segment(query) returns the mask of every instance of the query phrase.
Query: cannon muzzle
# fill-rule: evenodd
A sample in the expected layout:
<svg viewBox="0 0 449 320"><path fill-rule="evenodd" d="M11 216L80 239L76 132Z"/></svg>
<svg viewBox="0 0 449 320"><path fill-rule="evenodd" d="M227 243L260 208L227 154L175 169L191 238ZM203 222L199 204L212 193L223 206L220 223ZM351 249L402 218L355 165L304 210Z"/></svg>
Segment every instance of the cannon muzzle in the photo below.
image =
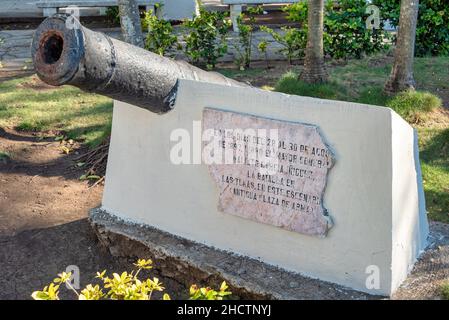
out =
<svg viewBox="0 0 449 320"><path fill-rule="evenodd" d="M178 79L185 79L231 86L246 86L248 85L227 78L218 73L205 71L182 61L176 61L153 53L84 27L72 16L57 14L43 21L34 34L31 51L35 70L40 79L49 84L57 86L68 84L78 87L85 91L97 93L144 108L157 113L163 113L172 109L176 99Z"/></svg>

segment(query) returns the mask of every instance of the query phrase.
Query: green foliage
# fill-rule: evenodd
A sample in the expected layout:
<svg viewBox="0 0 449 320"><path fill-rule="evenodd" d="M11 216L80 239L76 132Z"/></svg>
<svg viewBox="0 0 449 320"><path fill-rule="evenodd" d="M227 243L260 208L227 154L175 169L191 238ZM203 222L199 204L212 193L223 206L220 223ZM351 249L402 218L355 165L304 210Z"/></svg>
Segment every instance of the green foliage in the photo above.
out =
<svg viewBox="0 0 449 320"><path fill-rule="evenodd" d="M31 294L32 298L36 300L59 300L59 288L62 283L66 284L75 294L79 300L99 300L103 299L120 300L151 300L153 292L158 291L163 292L165 289L158 278L150 278L142 280L137 277L142 270L148 270L152 268L152 260L139 259L134 265L137 269L130 272L113 273L111 277L106 276L106 270L97 273L96 277L101 283L95 285L89 284L79 292L70 284L71 274L63 272L41 291L36 291ZM228 287L224 281L217 292L211 288L200 288L195 285L191 286L189 294L191 300L223 300L224 297L232 293L227 291ZM162 298L164 300L170 300L170 296L165 293Z"/></svg>
<svg viewBox="0 0 449 320"><path fill-rule="evenodd" d="M268 42L264 40L262 41L260 41L258 45L258 50L263 53L266 53L268 46Z"/></svg>
<svg viewBox="0 0 449 320"><path fill-rule="evenodd" d="M365 0L327 0L325 5L324 22L324 32L323 37L325 54L337 59L342 58L360 58L364 55L368 55L388 48L384 41L387 37L387 33L382 30L383 24L382 20L379 31L376 29L370 30L366 28L366 20L370 14L365 13L367 4ZM285 7L284 11L287 12L287 18L291 21L299 23L303 33L305 32L304 39L301 43L302 50L305 49L307 37L307 18L308 6L307 1L302 1Z"/></svg>
<svg viewBox="0 0 449 320"><path fill-rule="evenodd" d="M58 274L58 277L54 279L52 283L51 283L47 286L41 291L37 291L33 292L31 296L35 300L59 300L59 290L60 284L64 283L68 283L71 277L71 273L68 273L64 272L60 274Z"/></svg>
<svg viewBox="0 0 449 320"><path fill-rule="evenodd" d="M253 33L256 21L255 16L263 12L263 6L257 6L253 7L247 7L248 15L241 13L237 18L237 24L239 31L239 40L237 45L234 45L238 55L236 60L236 64L243 70L250 67L252 49L252 45ZM248 21L245 25L244 21L245 17L248 17Z"/></svg>
<svg viewBox="0 0 449 320"><path fill-rule="evenodd" d="M446 300L449 300L449 282L447 282L441 285L441 293L442 297Z"/></svg>
<svg viewBox="0 0 449 320"><path fill-rule="evenodd" d="M307 31L305 27L300 29L291 27L281 27L281 31L278 32L270 28L262 25L259 29L271 35L275 41L279 43L283 47L278 51L285 56L290 65L294 59L300 58L304 56L304 52L307 42Z"/></svg>
<svg viewBox="0 0 449 320"><path fill-rule="evenodd" d="M58 285L54 283L49 284L51 285L44 287L45 288L41 291L37 291L33 292L31 296L35 300L59 300L59 295L58 297L59 291L59 285Z"/></svg>
<svg viewBox="0 0 449 320"><path fill-rule="evenodd" d="M196 285L192 285L189 290L190 300L223 300L223 298L227 296L232 294L231 292L227 291L228 287L226 283L226 282L223 281L218 291L214 290L213 289L209 287L205 288L200 288Z"/></svg>
<svg viewBox="0 0 449 320"><path fill-rule="evenodd" d="M10 153L2 151L0 151L0 164L3 163L9 162L7 161L10 160L11 156Z"/></svg>
<svg viewBox="0 0 449 320"><path fill-rule="evenodd" d="M308 1L299 1L297 2L286 6L282 9L287 15L287 19L290 21L296 22L300 24L300 27L303 27L307 25L308 19Z"/></svg>
<svg viewBox="0 0 449 320"><path fill-rule="evenodd" d="M96 285L94 286L90 284L80 292L79 296L79 300L99 300L103 298L104 296L104 294L102 290L99 285Z"/></svg>
<svg viewBox="0 0 449 320"><path fill-rule="evenodd" d="M199 7L199 15L193 16L192 20L185 21L183 25L187 28L188 34L184 37L186 44L184 50L186 54L194 64L204 64L209 69L214 69L218 59L224 55L227 51L226 35L231 22L226 19L227 13L212 11L207 11L201 4Z"/></svg>
<svg viewBox="0 0 449 320"><path fill-rule="evenodd" d="M145 42L145 49L163 56L177 45L177 36L173 32L173 28L170 22L160 18L155 15L152 10L149 10L145 15L143 19L143 28L146 28L148 31Z"/></svg>
<svg viewBox="0 0 449 320"><path fill-rule="evenodd" d="M415 52L416 56L438 55L445 56L449 56L449 8L447 0L420 0L416 33ZM396 28L399 24L400 8L400 1L396 0L374 0L373 3L379 7L381 16L385 19L389 19L392 25Z"/></svg>
<svg viewBox="0 0 449 320"><path fill-rule="evenodd" d="M115 24L120 24L120 19L119 10L118 6L111 6L106 8L106 16L108 20Z"/></svg>
<svg viewBox="0 0 449 320"><path fill-rule="evenodd" d="M366 29L366 21L370 14L366 12L367 1L363 0L328 0L326 4L326 10L324 22L324 26L326 34L324 47L327 54L334 58L360 58L364 55L369 55L384 50L388 47L384 41L388 34L383 29L383 21L381 20L380 29Z"/></svg>
<svg viewBox="0 0 449 320"><path fill-rule="evenodd" d="M442 106L442 100L438 97L428 92L423 92L411 90L407 90L409 91L402 92L397 95L389 101L387 102L387 106L394 110L406 120L411 123L417 123L421 121L427 112L431 111Z"/></svg>
<svg viewBox="0 0 449 320"><path fill-rule="evenodd" d="M307 1L300 1L298 2L287 6L283 8L283 11L287 13L287 19L293 22L300 24L299 28L291 27L281 27L281 30L278 32L266 26L261 26L261 30L271 35L274 40L283 47L278 51L285 56L291 65L294 59L298 59L304 57L307 40Z"/></svg>
<svg viewBox="0 0 449 320"><path fill-rule="evenodd" d="M264 56L266 64L267 70L269 67L269 62L267 52L268 46L268 42L265 40L263 40L259 42L258 47L258 51L264 54Z"/></svg>
<svg viewBox="0 0 449 320"><path fill-rule="evenodd" d="M317 98L337 100L342 99L345 91L342 87L332 82L331 83L311 84L298 80L298 75L293 72L288 72L282 76L275 86L275 91L303 96L317 97Z"/></svg>

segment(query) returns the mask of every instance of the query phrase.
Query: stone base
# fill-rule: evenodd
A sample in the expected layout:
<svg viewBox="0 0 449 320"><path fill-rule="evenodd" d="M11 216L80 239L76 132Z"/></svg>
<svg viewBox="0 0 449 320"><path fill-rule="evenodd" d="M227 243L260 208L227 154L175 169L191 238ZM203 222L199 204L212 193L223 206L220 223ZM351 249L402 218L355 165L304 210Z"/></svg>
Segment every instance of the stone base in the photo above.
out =
<svg viewBox="0 0 449 320"><path fill-rule="evenodd" d="M379 297L360 292L335 284L306 277L256 260L206 246L162 231L151 227L125 221L99 208L91 209L89 217L92 226L100 241L110 252L114 256L128 257L151 258L156 269L164 276L182 283L187 287L194 283L215 286L224 280L228 283L233 294L243 299L374 299Z"/></svg>

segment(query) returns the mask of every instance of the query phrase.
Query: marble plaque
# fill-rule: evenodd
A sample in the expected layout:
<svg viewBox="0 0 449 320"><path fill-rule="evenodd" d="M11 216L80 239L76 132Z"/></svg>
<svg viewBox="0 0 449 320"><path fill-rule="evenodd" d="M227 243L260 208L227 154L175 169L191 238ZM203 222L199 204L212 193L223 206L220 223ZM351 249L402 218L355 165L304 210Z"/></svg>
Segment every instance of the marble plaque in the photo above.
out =
<svg viewBox="0 0 449 320"><path fill-rule="evenodd" d="M293 122L276 120L238 113L209 108L203 110L203 160L208 166L210 173L219 188L218 209L223 212L308 235L324 237L332 225L332 221L323 205L323 198L326 186L327 176L335 161L332 152L325 142L317 126Z"/></svg>

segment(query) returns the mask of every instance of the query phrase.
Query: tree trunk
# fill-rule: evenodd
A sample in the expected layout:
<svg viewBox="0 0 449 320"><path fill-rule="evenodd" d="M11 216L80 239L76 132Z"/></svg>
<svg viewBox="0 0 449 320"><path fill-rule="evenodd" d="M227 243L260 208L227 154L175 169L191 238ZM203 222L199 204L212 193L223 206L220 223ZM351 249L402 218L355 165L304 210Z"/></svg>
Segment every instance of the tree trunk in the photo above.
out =
<svg viewBox="0 0 449 320"><path fill-rule="evenodd" d="M122 33L125 41L131 44L141 47L144 45L139 12L138 6L136 0L118 0L119 13L120 17L121 27Z"/></svg>
<svg viewBox="0 0 449 320"><path fill-rule="evenodd" d="M400 12L399 28L397 36L397 40L394 57L394 64L389 78L385 85L385 92L390 94L395 93L409 89L415 89L415 83L413 75L413 65L415 42L417 19L419 7L419 0L402 0Z"/></svg>
<svg viewBox="0 0 449 320"><path fill-rule="evenodd" d="M305 52L304 68L299 77L303 81L309 83L320 83L328 81L328 74L325 67L324 62L323 34L324 22L324 0L308 0L308 23L307 46Z"/></svg>

